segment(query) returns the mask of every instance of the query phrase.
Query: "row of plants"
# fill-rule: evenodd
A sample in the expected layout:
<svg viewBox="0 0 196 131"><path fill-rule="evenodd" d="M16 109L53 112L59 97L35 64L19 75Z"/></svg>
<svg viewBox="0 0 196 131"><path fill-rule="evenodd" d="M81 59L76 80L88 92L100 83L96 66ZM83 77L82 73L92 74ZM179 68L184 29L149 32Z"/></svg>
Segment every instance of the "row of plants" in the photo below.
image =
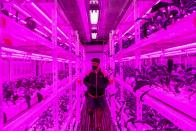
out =
<svg viewBox="0 0 196 131"><path fill-rule="evenodd" d="M142 121L140 122L145 123L151 126L153 128L147 131L156 131L158 130L163 131L182 131L182 129L181 129L176 126L170 121L160 114L155 110L150 107L150 106L143 104L142 109Z"/></svg>
<svg viewBox="0 0 196 131"><path fill-rule="evenodd" d="M27 106L27 108L31 108L35 101L32 104L32 101L31 101L33 97L37 97L37 101L38 103L42 101L44 97L45 94L42 94L41 91L42 89L46 88L47 84L48 86L52 85L52 74L48 74L44 77L28 78L19 79L15 81L5 82L4 82L2 86L3 88L3 100L7 105L11 107L10 105L18 105L16 104L25 101ZM8 120L7 119L6 109L4 112L4 122L5 124Z"/></svg>
<svg viewBox="0 0 196 131"><path fill-rule="evenodd" d="M16 102L19 98L23 98L29 103L30 99L30 98L36 91L40 91L42 89L46 87L46 85L52 85L52 74L49 74L44 77L28 78L19 79L15 81L12 81L3 83L3 97L5 102L13 102L11 103L16 104ZM29 104L27 105L30 106Z"/></svg>
<svg viewBox="0 0 196 131"><path fill-rule="evenodd" d="M54 118L53 113L54 115L53 110L54 112L53 107L53 105L52 105L45 110L47 111L45 111L39 116L38 120L35 121L32 126L27 129L27 130L32 131L45 131L51 129L55 128L54 127Z"/></svg>
<svg viewBox="0 0 196 131"><path fill-rule="evenodd" d="M127 130L131 130L129 128L130 123L133 126L131 127L137 128L137 124L148 124L150 127L149 131L165 130L180 131L182 130L176 126L170 121L149 106L144 104L142 104L142 120L137 120L136 111L137 111L136 106L137 106L136 101L136 95L126 90L124 90L123 97L123 101L118 100L120 99L120 92L118 91L117 90L115 95L113 95L118 103L122 102L121 103L120 109L116 111L116 115L117 125L119 130L122 130L121 123L122 111L125 116L124 117L124 126ZM115 87L118 89L120 88L120 84L118 83L117 82ZM126 116L128 117L125 117Z"/></svg>
<svg viewBox="0 0 196 131"><path fill-rule="evenodd" d="M58 73L58 79L61 80L62 80L68 77L69 76L69 72L67 67L66 69L68 70L60 70Z"/></svg>
<svg viewBox="0 0 196 131"><path fill-rule="evenodd" d="M69 99L71 98L67 97L69 96L65 94L63 95L59 98L58 107L59 105L59 111L58 109L59 114L58 112L59 120L58 119L59 122L59 129L61 129L66 120L67 116L68 109L68 105L70 101Z"/></svg>
<svg viewBox="0 0 196 131"><path fill-rule="evenodd" d="M150 13L146 15L148 16L146 17L142 17L137 19L136 22L140 22L141 23L140 30L140 38L142 39L147 38L152 34L158 31L162 28L166 30L167 30L168 26L175 23L176 21L181 19L188 15L189 15L195 11L196 11L196 1L194 0L172 0L169 2L161 1L153 6ZM135 35L129 34L131 33L127 33L123 39L122 46L122 48L127 48L133 44L135 43ZM119 43L118 46L115 46L115 49L117 53L119 50Z"/></svg>
<svg viewBox="0 0 196 131"><path fill-rule="evenodd" d="M41 100L40 97L42 97L42 94L38 92L41 91L39 90L46 88L46 86L51 86L53 82L53 74L51 73L49 73L44 76L35 77L29 78L25 78L19 79L15 81L5 82L3 84L3 95L4 101L8 103L9 102L13 102L11 103L16 104L17 100L25 99L29 108L30 108L30 101L32 96L37 92L38 102L42 101ZM62 80L68 77L68 71L62 70L58 72L58 79L61 80Z"/></svg>
<svg viewBox="0 0 196 131"><path fill-rule="evenodd" d="M124 78L131 86L135 92L142 88L146 86L160 88L168 92L172 92L174 94L186 93L188 94L188 98L190 99L195 95L196 91L196 67L186 67L185 65L181 64L174 64L172 59L168 59L167 65L157 64L155 63L151 65L147 65L143 64L140 69L129 67L126 63L124 66Z"/></svg>
<svg viewBox="0 0 196 131"><path fill-rule="evenodd" d="M54 128L54 119L57 119L53 117L54 112L53 111L54 105L50 105L47 110L42 113L36 121L32 124L28 130L32 131L43 130L49 130ZM70 103L71 102L68 94L68 90L67 89L66 93L65 93L58 98L58 104L57 102L58 110L57 108L58 112L58 128L59 130L63 128L61 127L65 124L68 114L68 109L69 111L68 107Z"/></svg>

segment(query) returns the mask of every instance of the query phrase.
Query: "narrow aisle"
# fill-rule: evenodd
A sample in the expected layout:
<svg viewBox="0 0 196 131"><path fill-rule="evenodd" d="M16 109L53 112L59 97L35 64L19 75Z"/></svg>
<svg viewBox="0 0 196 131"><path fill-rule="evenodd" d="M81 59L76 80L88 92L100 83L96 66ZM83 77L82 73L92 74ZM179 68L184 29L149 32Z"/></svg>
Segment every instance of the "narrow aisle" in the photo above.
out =
<svg viewBox="0 0 196 131"><path fill-rule="evenodd" d="M85 102L84 106L81 112L81 120L78 126L77 131L97 131L95 127L96 127L96 125L94 122L94 126L92 129L90 126L90 117L89 113L87 109L88 109L88 106L86 102ZM109 108L107 104L105 111L104 109L102 124L102 130L100 131L117 131L117 130L112 122L111 114Z"/></svg>

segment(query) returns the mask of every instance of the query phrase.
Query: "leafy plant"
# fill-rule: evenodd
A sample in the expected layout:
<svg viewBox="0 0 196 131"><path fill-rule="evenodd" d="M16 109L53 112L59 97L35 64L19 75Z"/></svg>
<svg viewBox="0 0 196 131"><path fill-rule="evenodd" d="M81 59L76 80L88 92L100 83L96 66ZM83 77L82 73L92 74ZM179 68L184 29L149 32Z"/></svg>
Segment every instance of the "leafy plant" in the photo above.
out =
<svg viewBox="0 0 196 131"><path fill-rule="evenodd" d="M196 2L193 0L173 0L170 2L165 2L161 1L153 6L151 10L152 17L146 18L139 18L135 21L142 20L144 20L144 22L141 26L141 38L148 38L149 35L157 31L161 28L167 29L168 25L170 25L172 24L179 19L183 18L186 15L196 10Z"/></svg>

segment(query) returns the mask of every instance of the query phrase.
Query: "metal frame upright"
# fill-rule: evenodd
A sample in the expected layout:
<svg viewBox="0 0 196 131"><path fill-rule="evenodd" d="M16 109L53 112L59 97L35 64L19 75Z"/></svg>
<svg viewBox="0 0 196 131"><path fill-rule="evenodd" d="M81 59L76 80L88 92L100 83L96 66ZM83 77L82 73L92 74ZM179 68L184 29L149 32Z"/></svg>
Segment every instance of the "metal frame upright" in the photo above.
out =
<svg viewBox="0 0 196 131"><path fill-rule="evenodd" d="M124 99L124 86L125 85L121 84L120 93L121 109L122 107L121 116L121 129L124 130L125 130L124 127L124 104L125 106ZM124 73L123 69L124 65L123 61L122 57L123 58L122 54L120 52L119 61L120 67L120 71L119 76L122 81L123 79L123 71ZM118 30L118 36L119 48L121 49L119 49L122 53L123 48L122 37L122 32L119 32Z"/></svg>
<svg viewBox="0 0 196 131"><path fill-rule="evenodd" d="M2 65L2 58L1 45L0 48L0 131L2 129L4 124L3 123L3 103L2 105L3 101L3 86L2 83L3 85L2 80L3 75L2 72L2 68L3 70ZM0 25L0 29L1 27L0 32L0 36L2 36L3 30L2 26L1 28L2 25Z"/></svg>
<svg viewBox="0 0 196 131"><path fill-rule="evenodd" d="M139 11L138 4L138 0L134 0L133 3L134 1L134 13L135 29L135 42L138 43L136 42L140 41L140 21L137 21L136 23L136 19L140 16ZM141 95L140 93L136 93L136 112L137 120L140 120L138 121L142 120L142 107L143 103L140 100L140 95ZM141 69L141 51L139 50L138 49L136 53L135 51L135 67L139 69L140 71ZM140 125L138 125L137 128L138 131L141 130L142 130L142 126Z"/></svg>
<svg viewBox="0 0 196 131"><path fill-rule="evenodd" d="M58 67L57 56L58 58L57 49L57 0L54 0L53 6L54 5L52 12L52 21L53 19L52 26L52 52L53 60L52 64L53 76L53 94L56 95L57 95L58 87ZM58 104L58 100L59 100L57 96L56 99L53 105L53 110L54 126L54 130L58 130Z"/></svg>
<svg viewBox="0 0 196 131"><path fill-rule="evenodd" d="M76 95L76 123L78 124L80 121L80 112L81 96L81 87L80 78L81 72L81 68L80 64L81 66L80 53L80 44L79 35L77 31L75 32L76 38L76 46L75 44L76 48L75 47L76 51L76 77L78 81L76 81L76 93L75 91Z"/></svg>

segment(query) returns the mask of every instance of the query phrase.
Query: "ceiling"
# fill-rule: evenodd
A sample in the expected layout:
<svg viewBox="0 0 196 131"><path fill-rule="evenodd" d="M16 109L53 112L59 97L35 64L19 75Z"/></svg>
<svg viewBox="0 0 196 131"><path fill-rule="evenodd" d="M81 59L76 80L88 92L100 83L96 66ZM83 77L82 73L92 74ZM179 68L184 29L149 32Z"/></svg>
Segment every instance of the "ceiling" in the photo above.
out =
<svg viewBox="0 0 196 131"><path fill-rule="evenodd" d="M72 26L74 30L77 30L79 34L81 42L84 44L103 44L108 42L109 38L109 34L111 30L116 29L116 28L123 16L126 11L132 2L132 0L99 0L100 14L99 20L97 26L97 39L92 41L91 36L91 29L92 27L90 23L89 14L89 0L58 0L58 2Z"/></svg>

